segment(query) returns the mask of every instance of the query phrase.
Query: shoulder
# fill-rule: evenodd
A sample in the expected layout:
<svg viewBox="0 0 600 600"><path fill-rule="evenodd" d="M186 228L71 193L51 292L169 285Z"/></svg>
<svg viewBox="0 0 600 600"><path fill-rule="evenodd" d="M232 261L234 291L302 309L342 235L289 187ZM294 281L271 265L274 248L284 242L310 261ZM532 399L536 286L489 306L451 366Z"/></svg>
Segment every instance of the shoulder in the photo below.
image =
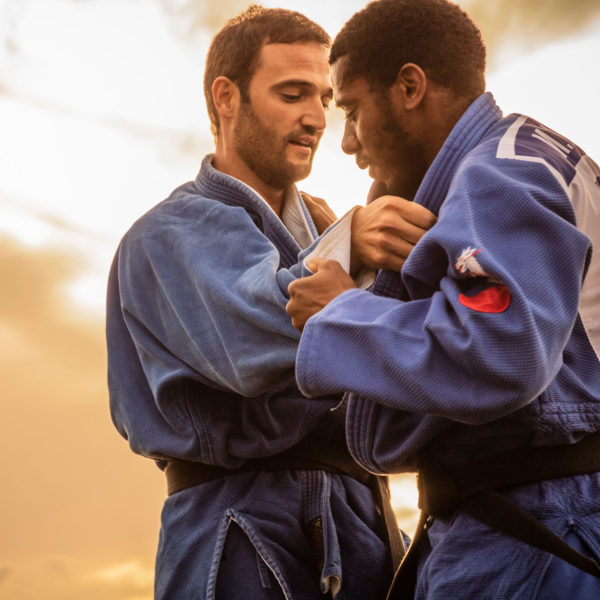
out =
<svg viewBox="0 0 600 600"><path fill-rule="evenodd" d="M252 226L252 219L242 207L229 205L218 199L208 197L199 193L193 182L188 182L174 190L169 197L153 207L134 222L122 240L129 243L155 237L193 235L200 235L224 228L232 229Z"/></svg>
<svg viewBox="0 0 600 600"><path fill-rule="evenodd" d="M576 175L578 166L585 157L585 153L569 140L540 123L524 115L514 114L504 118L491 128L485 137L466 157L462 164L458 174L473 182L478 187L487 184L498 186L497 192L505 191L514 186L543 190L555 196L568 197L568 189Z"/></svg>
<svg viewBox="0 0 600 600"><path fill-rule="evenodd" d="M500 121L483 143L473 154L473 160L487 160L493 163L496 168L517 178L521 174L533 179L534 183L544 185L551 180L567 194L582 165L589 160L584 151L568 138L530 117L519 114L511 114Z"/></svg>

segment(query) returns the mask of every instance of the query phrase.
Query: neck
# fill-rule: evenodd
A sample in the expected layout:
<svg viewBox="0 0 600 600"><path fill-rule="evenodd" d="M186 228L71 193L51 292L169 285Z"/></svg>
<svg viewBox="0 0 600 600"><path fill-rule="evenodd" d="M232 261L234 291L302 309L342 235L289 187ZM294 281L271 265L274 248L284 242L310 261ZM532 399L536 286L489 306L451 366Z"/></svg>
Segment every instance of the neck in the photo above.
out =
<svg viewBox="0 0 600 600"><path fill-rule="evenodd" d="M428 135L426 136L427 144L425 151L428 157L430 164L438 153L447 138L458 121L473 101L473 98L466 98L458 97L450 91L443 88L438 88L434 98L434 102L430 103L426 121L429 125Z"/></svg>
<svg viewBox="0 0 600 600"><path fill-rule="evenodd" d="M270 206L278 216L281 216L281 212L285 196L285 190L281 189L277 189L267 184L243 161L239 157L236 152L226 146L227 145L219 138L212 163L214 168L241 181L256 191Z"/></svg>

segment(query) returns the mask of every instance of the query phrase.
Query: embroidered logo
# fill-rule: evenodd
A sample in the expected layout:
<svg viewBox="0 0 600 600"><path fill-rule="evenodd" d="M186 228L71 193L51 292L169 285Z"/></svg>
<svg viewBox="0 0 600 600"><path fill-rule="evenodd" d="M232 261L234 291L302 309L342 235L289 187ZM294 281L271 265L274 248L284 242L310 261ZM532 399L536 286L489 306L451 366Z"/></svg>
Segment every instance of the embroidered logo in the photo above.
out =
<svg viewBox="0 0 600 600"><path fill-rule="evenodd" d="M511 295L509 289L499 281L495 280L488 274L483 269L475 257L483 250L470 247L466 247L462 252L455 264L455 267L459 273L466 274L471 277L482 277L487 278L487 287L470 296L460 293L458 297L459 302L464 306L477 312L488 313L499 313L503 312L510 306L511 300Z"/></svg>
<svg viewBox="0 0 600 600"><path fill-rule="evenodd" d="M459 273L464 273L474 277L477 276L488 276L486 272L484 271L475 257L475 255L482 251L482 250L469 247L462 251L462 252L455 264L455 267Z"/></svg>

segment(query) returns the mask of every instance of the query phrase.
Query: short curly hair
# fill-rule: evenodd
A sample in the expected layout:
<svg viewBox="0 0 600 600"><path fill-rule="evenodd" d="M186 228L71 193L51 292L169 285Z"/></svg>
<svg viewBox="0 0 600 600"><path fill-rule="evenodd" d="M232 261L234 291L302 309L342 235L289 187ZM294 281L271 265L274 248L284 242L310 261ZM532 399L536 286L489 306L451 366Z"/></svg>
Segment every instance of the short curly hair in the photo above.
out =
<svg viewBox="0 0 600 600"><path fill-rule="evenodd" d="M259 54L263 46L272 43L302 43L315 42L329 48L331 41L329 36L323 28L300 13L295 11L283 9L270 9L257 5L250 5L243 13L229 20L213 39L207 55L204 78L204 92L213 135L217 137L219 130L218 118L212 95L212 84L219 76L226 76L237 84L244 100L248 102L248 86L257 66Z"/></svg>
<svg viewBox="0 0 600 600"><path fill-rule="evenodd" d="M467 14L457 5L446 0L375 0L350 18L335 38L330 55L330 65L345 56L349 57L344 74L349 80L363 76L373 87L388 88L393 84L400 69L406 63L414 63L421 67L430 80L453 91L460 97L476 97L485 91L485 76L486 50L479 30Z"/></svg>

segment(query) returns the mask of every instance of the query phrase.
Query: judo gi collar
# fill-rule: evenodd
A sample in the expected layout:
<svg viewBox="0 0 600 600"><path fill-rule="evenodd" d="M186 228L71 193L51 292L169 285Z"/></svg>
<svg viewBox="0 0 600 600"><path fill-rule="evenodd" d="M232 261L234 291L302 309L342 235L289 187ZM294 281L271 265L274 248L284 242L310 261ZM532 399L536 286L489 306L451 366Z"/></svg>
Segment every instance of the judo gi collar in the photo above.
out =
<svg viewBox="0 0 600 600"><path fill-rule="evenodd" d="M203 159L200 170L194 183L196 188L201 195L224 203L228 205L241 207L247 210L257 226L275 244L280 254L282 267L289 267L297 262L297 256L301 249L297 241L266 201L252 188L243 182L214 168L212 164L213 155L209 154ZM287 194L293 194L297 197L311 236L316 239L318 234L295 186L291 187Z"/></svg>
<svg viewBox="0 0 600 600"><path fill-rule="evenodd" d="M481 140L487 131L502 118L502 113L496 104L491 93L487 92L478 97L465 111L450 133L427 171L413 201L422 205L437 215L447 195L452 180L458 167L465 157Z"/></svg>

